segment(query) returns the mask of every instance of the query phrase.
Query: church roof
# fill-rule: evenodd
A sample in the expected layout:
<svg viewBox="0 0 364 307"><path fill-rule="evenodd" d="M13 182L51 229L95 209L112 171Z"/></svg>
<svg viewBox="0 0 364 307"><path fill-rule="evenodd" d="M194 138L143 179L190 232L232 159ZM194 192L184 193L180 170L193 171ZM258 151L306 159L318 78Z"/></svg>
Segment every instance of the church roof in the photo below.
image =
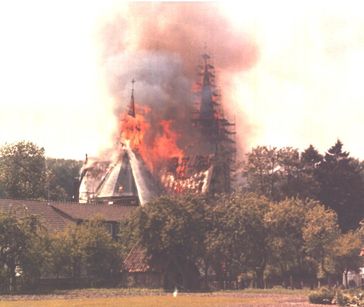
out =
<svg viewBox="0 0 364 307"><path fill-rule="evenodd" d="M97 191L97 196L102 198L107 197L137 196L137 192L136 185L133 174L128 154L125 152L120 160L109 170Z"/></svg>
<svg viewBox="0 0 364 307"><path fill-rule="evenodd" d="M133 152L127 145L120 150L120 154L116 162L111 162L95 163L85 166L80 185L80 202L84 203L91 202L96 203L134 205L143 205L161 194L161 188L160 184L153 176L147 168L141 157L137 152ZM96 188L94 182L99 182ZM92 189L89 182L94 184ZM104 166L101 169L100 165Z"/></svg>

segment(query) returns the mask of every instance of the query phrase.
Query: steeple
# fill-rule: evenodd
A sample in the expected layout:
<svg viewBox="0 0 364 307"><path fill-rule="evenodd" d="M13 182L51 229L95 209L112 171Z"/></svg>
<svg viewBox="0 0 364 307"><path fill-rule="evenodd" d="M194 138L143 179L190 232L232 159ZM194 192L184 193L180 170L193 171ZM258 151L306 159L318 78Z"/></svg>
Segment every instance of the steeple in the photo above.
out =
<svg viewBox="0 0 364 307"><path fill-rule="evenodd" d="M199 129L205 145L200 150L205 154L213 155L214 165L214 175L211 181L211 193L225 193L231 192L235 160L235 142L233 138L235 125L225 117L223 108L221 104L221 98L215 84L215 67L211 64L209 54L205 52L202 56L203 64L200 71L201 79L199 95L199 108L196 114L195 122Z"/></svg>
<svg viewBox="0 0 364 307"><path fill-rule="evenodd" d="M214 73L213 71L214 67L208 63L210 56L206 53L202 55L204 63L203 70L203 79L201 93L200 116L200 120L214 120L215 116L215 103L213 99L214 93L213 89L214 87Z"/></svg>
<svg viewBox="0 0 364 307"><path fill-rule="evenodd" d="M135 110L134 93L134 84L136 81L134 79L130 82L132 83L131 98L128 110L128 115L129 115L135 118Z"/></svg>
<svg viewBox="0 0 364 307"><path fill-rule="evenodd" d="M217 93L214 80L215 79L214 66L210 64L210 55L206 52L201 55L203 61L203 65L199 65L200 69L201 82L198 83L200 88L198 95L199 99L198 104L198 109L195 115L195 122L199 128L203 138L205 141L202 151L205 154L213 154L216 152L219 132L219 105L218 101L219 97L216 93Z"/></svg>

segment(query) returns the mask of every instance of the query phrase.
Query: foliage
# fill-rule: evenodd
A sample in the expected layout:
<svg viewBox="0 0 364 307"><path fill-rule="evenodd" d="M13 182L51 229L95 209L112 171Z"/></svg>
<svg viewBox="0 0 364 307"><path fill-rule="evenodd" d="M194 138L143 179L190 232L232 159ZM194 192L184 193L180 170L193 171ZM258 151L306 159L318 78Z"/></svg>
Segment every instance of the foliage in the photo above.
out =
<svg viewBox="0 0 364 307"><path fill-rule="evenodd" d="M263 146L258 146L251 151L247 156L247 160L244 165L243 175L246 177L248 185L245 189L252 192L265 196L274 201L278 201L293 197L299 197L303 199L307 198L313 198L317 196L319 185L314 176L315 169L321 160L321 157L312 145L300 155L297 149L286 147L279 149L274 147L270 148Z"/></svg>
<svg viewBox="0 0 364 307"><path fill-rule="evenodd" d="M21 141L15 144L8 144L0 148L0 183L2 195L3 197L19 199L35 199L44 198L45 191L46 173L44 149L30 142Z"/></svg>
<svg viewBox="0 0 364 307"><path fill-rule="evenodd" d="M244 171L243 175L246 177L248 185L248 190L255 193L259 195L264 195L270 199L274 199L276 198L279 175L277 170L278 166L278 155L276 147L270 148L263 146L259 146L254 149L248 154L247 161L244 166Z"/></svg>
<svg viewBox="0 0 364 307"><path fill-rule="evenodd" d="M360 220L364 218L363 200L364 196L364 179L363 164L349 156L348 152L343 151L343 144L338 140L323 156L311 145L301 153L296 149L288 147L279 149L262 146L256 147L247 155L242 174L246 180L246 185L241 188L245 191L252 192L265 196L273 201L281 201L285 199L294 197L302 199L310 198L318 200L328 208L332 209L337 213L339 226L344 232L349 230L358 228Z"/></svg>
<svg viewBox="0 0 364 307"><path fill-rule="evenodd" d="M168 266L175 269L177 274L182 276L183 287L188 288L195 287L197 271L195 264L204 252L204 237L206 224L204 222L204 200L199 197L188 195L180 197L170 197L164 196L148 204L149 205L141 208L135 217L135 225L140 244L146 248L147 254L152 256L151 261L156 265L165 269Z"/></svg>
<svg viewBox="0 0 364 307"><path fill-rule="evenodd" d="M307 210L306 206L301 200L295 199L288 199L286 200L271 206L269 211L265 216L265 222L270 232L269 248L271 249L271 263L274 263L279 270L281 275L287 279L299 269L304 267L305 254L304 253L304 243L302 231L305 221L305 214Z"/></svg>
<svg viewBox="0 0 364 307"><path fill-rule="evenodd" d="M364 295L362 291L362 289L355 289L353 290L349 290L337 291L336 298L336 304L343 306L361 307L364 306Z"/></svg>
<svg viewBox="0 0 364 307"><path fill-rule="evenodd" d="M294 199L287 199L277 203L269 202L266 198L251 194L236 193L229 195L221 195L216 199L206 201L196 196L174 197L163 197L140 209L128 224L131 230L133 242L138 242L146 248L153 264L166 269L171 262L187 280L188 269L200 267L199 275L207 277L208 270L212 268L220 282L237 280L252 274L256 287L266 286L264 279L272 277L280 279L292 287L294 280L322 278L338 272L334 247L340 233L335 212L326 208L317 201ZM344 249L341 253L346 254Z"/></svg>
<svg viewBox="0 0 364 307"><path fill-rule="evenodd" d="M359 256L360 251L363 246L360 229L356 231L350 231L337 237L334 243L332 251L333 251L333 258L336 272L344 273L344 277L347 278L348 271L358 271L360 266L362 266L362 257ZM347 286L348 284L347 279L345 282Z"/></svg>
<svg viewBox="0 0 364 307"><path fill-rule="evenodd" d="M306 206L310 208L305 215L305 222L302 229L305 251L308 256L312 259L318 269L316 277L321 278L325 277L334 270L332 267L332 258L335 254L334 248L336 240L339 235L339 230L337 222L337 215L333 210L325 209L325 207L317 202L312 201Z"/></svg>
<svg viewBox="0 0 364 307"><path fill-rule="evenodd" d="M323 160L318 169L317 177L321 184L319 197L320 201L337 212L340 227L344 231L357 228L361 219L364 217L363 203L364 195L364 184L360 172L361 170L360 165L357 161L350 157L348 152L343 151L343 144L338 140L328 151L325 155Z"/></svg>
<svg viewBox="0 0 364 307"><path fill-rule="evenodd" d="M335 296L335 292L333 290L325 288L321 288L317 290L310 292L309 297L308 295L309 301L310 303L315 304L331 304Z"/></svg>
<svg viewBox="0 0 364 307"><path fill-rule="evenodd" d="M43 245L46 234L36 217L24 214L19 219L11 212L8 214L0 214L0 268L2 283L2 291L15 291L22 286L32 286L39 278L46 265L44 258L45 250Z"/></svg>
<svg viewBox="0 0 364 307"><path fill-rule="evenodd" d="M68 227L65 231L54 235L52 245L52 255L53 271L56 276L70 276L78 278L84 275L92 277L95 282L114 276L118 271L121 263L119 247L113 240L111 236L106 229L103 221L98 219L94 219L78 225Z"/></svg>
<svg viewBox="0 0 364 307"><path fill-rule="evenodd" d="M77 197L77 186L78 178L82 164L82 162L73 160L57 159L47 158L47 169L48 173L47 192L47 196L50 200L63 201L74 201Z"/></svg>
<svg viewBox="0 0 364 307"><path fill-rule="evenodd" d="M225 275L225 279L236 279L239 274L250 270L256 273L257 286L263 288L263 272L267 263L269 252L267 248L268 231L264 223L264 215L268 209L268 202L266 198L258 197L253 194L238 194L240 193L227 196L222 195L208 212L211 223L206 236L206 250L209 262L220 275Z"/></svg>
<svg viewBox="0 0 364 307"><path fill-rule="evenodd" d="M81 162L72 160L45 158L44 153L44 149L30 142L23 141L13 144L4 145L0 150L0 193L1 197L20 199L44 199L68 201L74 200L77 192L77 182L81 166Z"/></svg>
<svg viewBox="0 0 364 307"><path fill-rule="evenodd" d="M309 299L310 303L317 304L336 304L340 306L346 306L359 307L364 306L364 295L361 289L349 289L351 290L333 289L322 288L315 291L311 291L309 294Z"/></svg>
<svg viewBox="0 0 364 307"><path fill-rule="evenodd" d="M271 204L269 212L265 216L265 221L266 225L269 230L270 237L268 242L271 254L270 264L269 268L275 268L274 275L282 277L286 284L292 285L294 276L310 278L321 278L326 276L334 271L333 264L333 249L334 243L339 234L339 231L335 212L327 209L321 204L316 201L309 200L303 201L299 199L286 199L286 200L275 204Z"/></svg>

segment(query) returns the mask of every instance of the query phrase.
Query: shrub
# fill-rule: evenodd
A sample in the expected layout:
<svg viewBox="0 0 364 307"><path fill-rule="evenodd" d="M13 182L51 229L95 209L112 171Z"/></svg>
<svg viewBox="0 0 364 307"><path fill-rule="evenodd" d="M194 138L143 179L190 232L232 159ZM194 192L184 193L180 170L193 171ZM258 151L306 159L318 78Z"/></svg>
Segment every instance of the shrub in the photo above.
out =
<svg viewBox="0 0 364 307"><path fill-rule="evenodd" d="M313 304L331 304L335 296L335 292L329 289L325 288L321 288L318 290L310 292L309 297L309 302Z"/></svg>
<svg viewBox="0 0 364 307"><path fill-rule="evenodd" d="M309 302L315 304L336 304L340 306L347 306L364 307L364 294L361 289L354 289L344 290L336 289L335 291L324 288L318 289L320 290L313 291L309 293Z"/></svg>
<svg viewBox="0 0 364 307"><path fill-rule="evenodd" d="M350 303L350 297L345 294L340 290L338 291L337 292L335 298L335 303L341 306L345 306Z"/></svg>
<svg viewBox="0 0 364 307"><path fill-rule="evenodd" d="M353 289L349 290L346 290L342 292L341 291L337 293L336 298L336 303L341 306L355 306L360 307L364 306L364 294L363 294L361 289Z"/></svg>

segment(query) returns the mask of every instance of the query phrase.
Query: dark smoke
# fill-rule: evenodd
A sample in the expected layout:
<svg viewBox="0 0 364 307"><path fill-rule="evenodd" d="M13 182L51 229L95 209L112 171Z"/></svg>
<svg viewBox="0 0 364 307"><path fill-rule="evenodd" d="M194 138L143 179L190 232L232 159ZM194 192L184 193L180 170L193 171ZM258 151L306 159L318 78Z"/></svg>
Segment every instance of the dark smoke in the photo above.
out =
<svg viewBox="0 0 364 307"><path fill-rule="evenodd" d="M116 101L115 112L118 119L120 113L125 111L130 100L131 80L136 78L135 91L136 103L149 106L152 111L148 119L153 127L162 119L168 119L173 120L174 129L181 135L181 147L191 143L191 131L193 130L191 118L194 107L195 98L191 90L193 85L198 79L196 66L201 63L200 55L206 51L211 54L213 63L216 67L217 73L217 84L224 84L222 101L225 108L229 109L229 101L233 96L228 87L228 80L218 80L219 75L228 76L228 72L234 73L250 68L257 61L257 49L253 42L245 35L236 31L225 17L221 15L217 6L210 3L130 3L127 12L122 12L102 28L102 39L105 47L103 54L108 82ZM156 131L152 128L151 139Z"/></svg>

